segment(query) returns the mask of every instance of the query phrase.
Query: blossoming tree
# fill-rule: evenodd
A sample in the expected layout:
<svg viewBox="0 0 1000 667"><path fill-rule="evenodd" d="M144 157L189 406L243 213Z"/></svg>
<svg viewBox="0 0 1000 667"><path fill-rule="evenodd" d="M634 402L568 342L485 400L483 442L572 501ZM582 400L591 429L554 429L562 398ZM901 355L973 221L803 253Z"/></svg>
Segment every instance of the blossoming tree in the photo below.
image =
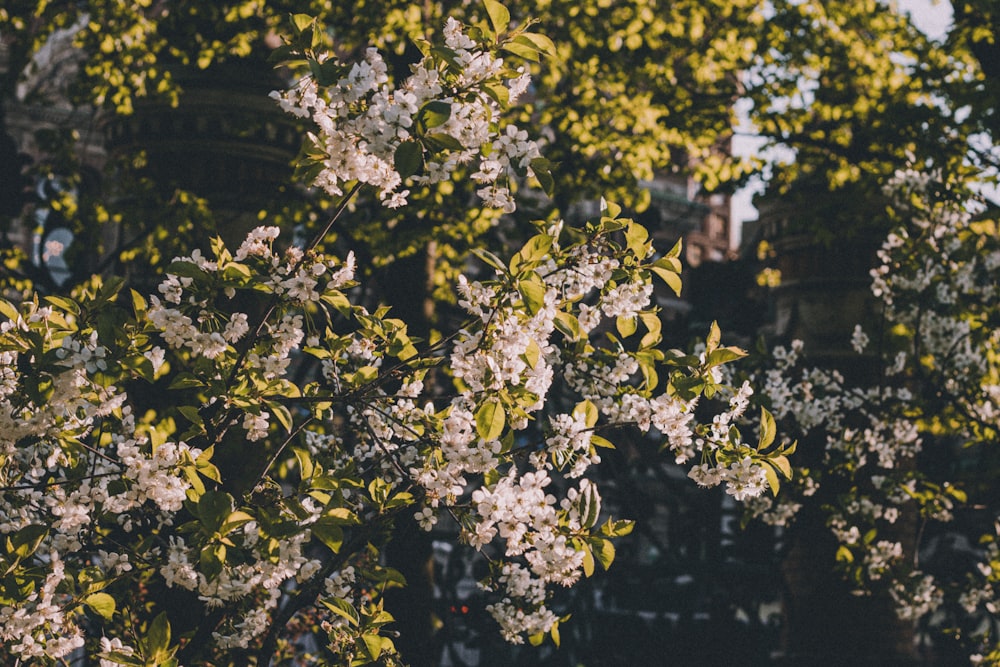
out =
<svg viewBox="0 0 1000 667"><path fill-rule="evenodd" d="M457 286L465 321L439 340L418 341L389 309L359 306L355 260L317 251L330 226L300 244L288 242L277 227L259 226L233 251L220 240L171 261L155 295L143 295L112 276L95 276L74 298L49 296L0 303L0 524L5 537L0 553L0 655L14 664L60 664L81 652L105 665L284 664L297 657L321 664L397 664L391 616L381 605L384 590L405 584L379 557L399 518L414 516L424 528L451 521L460 540L489 563L490 612L509 642L559 640L560 617L547 605L550 587L571 585L614 559L613 537L629 532L630 523L605 517L597 484L588 474L620 424L658 433L665 449L703 485L722 485L739 501L761 495L789 471L788 448L775 446L774 422L765 411L756 444L747 443L734 424L748 408L749 385L735 391L721 384L720 366L741 356L712 327L700 356L660 349L661 324L651 300L654 279L679 290L679 247L659 255L645 229L605 203L600 219L576 227L551 221L534 224L524 245L508 258L481 249ZM502 5L486 0L487 21L469 27L449 19L441 43L420 43L423 56L405 77L392 78L376 49L352 64L315 49L316 21L298 14L284 56L305 59L312 74L275 96L283 108L313 123L300 164L309 182L340 199L330 225L349 216L353 198L371 190L388 207L406 207L409 185L470 177L488 206L514 210L513 183L549 184L546 161L526 131L500 121L502 109L525 91L529 79L504 56L550 54L552 43L526 26L512 27ZM725 407L709 426L695 423L694 406L719 397ZM314 358L319 373L296 372Z"/></svg>
<svg viewBox="0 0 1000 667"><path fill-rule="evenodd" d="M851 343L859 361L869 370L860 383L835 368L811 365L800 340L771 351L767 364L750 375L763 403L771 407L783 433L796 434L804 444L793 481L778 498L758 497L748 503L752 514L793 534L806 506L830 531L836 563L858 593L884 597L903 623L920 625L938 646L954 643L977 663L999 664L997 582L1000 562L995 521L998 511L995 486L1000 332L997 326L999 251L996 221L980 199L942 175L901 169L885 189L897 224L882 244L872 276L871 292L880 314L874 321L856 327Z"/></svg>

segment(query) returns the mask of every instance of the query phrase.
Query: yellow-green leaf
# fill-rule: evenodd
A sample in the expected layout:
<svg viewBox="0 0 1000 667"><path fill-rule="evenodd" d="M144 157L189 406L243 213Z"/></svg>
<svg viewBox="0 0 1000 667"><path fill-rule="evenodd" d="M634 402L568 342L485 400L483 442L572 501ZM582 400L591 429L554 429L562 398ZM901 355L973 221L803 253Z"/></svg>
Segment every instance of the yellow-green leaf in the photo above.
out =
<svg viewBox="0 0 1000 667"><path fill-rule="evenodd" d="M616 552L614 545L610 540L600 539L597 546L596 557L597 559L605 570L609 569L615 558Z"/></svg>
<svg viewBox="0 0 1000 667"><path fill-rule="evenodd" d="M582 565L585 576L589 578L594 574L595 568L595 562L593 554L589 546L585 545L583 548L584 555Z"/></svg>
<svg viewBox="0 0 1000 667"><path fill-rule="evenodd" d="M296 458L300 471L300 477L304 480L310 479L313 475L314 467L310 453L306 450L301 448L293 448L293 452Z"/></svg>
<svg viewBox="0 0 1000 667"><path fill-rule="evenodd" d="M550 38L543 34L529 32L525 32L518 35L518 40L526 41L531 43L535 49L548 56L555 56L557 52L555 44Z"/></svg>
<svg viewBox="0 0 1000 667"><path fill-rule="evenodd" d="M112 618L116 608L116 602L112 596L103 592L98 592L87 596L84 600L85 604L89 607L96 613L108 620Z"/></svg>
<svg viewBox="0 0 1000 667"><path fill-rule="evenodd" d="M499 439L506 422L506 417L504 409L497 400L489 400L481 405L477 410L475 414L476 425L478 434L483 440L490 441Z"/></svg>
<svg viewBox="0 0 1000 667"><path fill-rule="evenodd" d="M591 443L596 447L604 448L609 449L615 449L615 446L612 442L601 436L595 435L591 435Z"/></svg>
<svg viewBox="0 0 1000 667"><path fill-rule="evenodd" d="M581 337L581 331L578 319L574 315L560 310L556 315L554 323L556 328L571 340L575 340Z"/></svg>
<svg viewBox="0 0 1000 667"><path fill-rule="evenodd" d="M780 487L780 482L774 468L769 465L762 466L771 491L773 495L777 495Z"/></svg>
<svg viewBox="0 0 1000 667"><path fill-rule="evenodd" d="M616 327L619 333L623 338L627 338L636 332L637 328L636 317L626 317L620 316L616 318Z"/></svg>
<svg viewBox="0 0 1000 667"><path fill-rule="evenodd" d="M497 37L507 31L510 20L510 14L507 8L503 5L495 0L484 0L484 5L488 14L490 23Z"/></svg>
<svg viewBox="0 0 1000 667"><path fill-rule="evenodd" d="M760 437L758 446L758 450L762 450L770 445L774 441L776 434L776 425L773 416L767 409L762 407L761 412Z"/></svg>
<svg viewBox="0 0 1000 667"><path fill-rule="evenodd" d="M787 479L792 479L792 469L789 460L784 456L776 456L768 459L783 475Z"/></svg>
<svg viewBox="0 0 1000 667"><path fill-rule="evenodd" d="M519 281L518 288L530 313L535 314L544 306L544 300L546 289L544 284L533 271L530 278Z"/></svg>
<svg viewBox="0 0 1000 667"><path fill-rule="evenodd" d="M678 297L681 295L682 287L682 282L680 276L676 273L660 266L652 265L648 268L662 279L674 292Z"/></svg>

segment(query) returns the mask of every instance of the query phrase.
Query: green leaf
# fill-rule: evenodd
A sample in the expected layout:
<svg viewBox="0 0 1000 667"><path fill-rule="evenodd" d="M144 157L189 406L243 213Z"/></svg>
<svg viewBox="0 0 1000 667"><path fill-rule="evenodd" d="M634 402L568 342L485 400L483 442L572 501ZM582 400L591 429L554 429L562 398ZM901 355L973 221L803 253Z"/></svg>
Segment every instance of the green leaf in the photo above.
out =
<svg viewBox="0 0 1000 667"><path fill-rule="evenodd" d="M213 580L222 572L227 554L226 546L222 544L215 543L207 545L201 549L199 556L199 570L208 580Z"/></svg>
<svg viewBox="0 0 1000 667"><path fill-rule="evenodd" d="M429 133L423 136L424 143L427 147L435 151L449 150L460 151L464 149L463 144L456 138L448 134L441 132Z"/></svg>
<svg viewBox="0 0 1000 667"><path fill-rule="evenodd" d="M557 55L557 50L555 45L549 37L543 34L528 32L524 32L517 37L515 41L530 43L535 49L549 57L553 57Z"/></svg>
<svg viewBox="0 0 1000 667"><path fill-rule="evenodd" d="M960 503L968 503L968 497L965 491L947 483L944 486L944 491L946 494L951 496Z"/></svg>
<svg viewBox="0 0 1000 667"><path fill-rule="evenodd" d="M681 254L682 248L682 239L679 239L672 248L665 256L667 258L679 258Z"/></svg>
<svg viewBox="0 0 1000 667"><path fill-rule="evenodd" d="M360 523L356 514L346 507L333 507L324 511L318 522L340 525L347 525ZM408 494L401 493L393 495L393 498L404 496L408 496L412 499Z"/></svg>
<svg viewBox="0 0 1000 667"><path fill-rule="evenodd" d="M627 248L633 252L638 258L643 259L648 253L649 245L649 234L645 227L631 221L626 228L626 238Z"/></svg>
<svg viewBox="0 0 1000 667"><path fill-rule="evenodd" d="M549 254L555 240L549 234L537 234L528 240L518 253L511 259L511 273L517 273L526 268L532 268L544 260Z"/></svg>
<svg viewBox="0 0 1000 667"><path fill-rule="evenodd" d="M71 299L58 296L45 296L43 300L67 312L79 315L81 311L79 305Z"/></svg>
<svg viewBox="0 0 1000 667"><path fill-rule="evenodd" d="M400 175L403 180L419 172L423 165L423 146L418 142L413 140L409 140L401 143L397 148L394 155L394 165L396 170Z"/></svg>
<svg viewBox="0 0 1000 667"><path fill-rule="evenodd" d="M690 400L701 393L705 387L705 383L703 379L699 377L689 377L681 376L672 378L670 384L682 399Z"/></svg>
<svg viewBox="0 0 1000 667"><path fill-rule="evenodd" d="M630 520L621 520L615 521L609 518L601 527L601 534L611 537L618 537L630 534L634 528L635 522Z"/></svg>
<svg viewBox="0 0 1000 667"><path fill-rule="evenodd" d="M620 316L616 318L616 327L619 333L623 338L627 338L636 332L637 328L636 317L626 317Z"/></svg>
<svg viewBox="0 0 1000 667"><path fill-rule="evenodd" d="M251 270L247 265L236 262L230 262L224 268L221 275L226 280L236 280L244 283L250 280L252 276Z"/></svg>
<svg viewBox="0 0 1000 667"><path fill-rule="evenodd" d="M195 264L187 261L175 261L170 263L166 269L166 273L178 277L187 277L195 279L203 279L207 277L205 271Z"/></svg>
<svg viewBox="0 0 1000 667"><path fill-rule="evenodd" d="M507 272L507 267L499 257L484 248L475 248L471 250L471 253L502 274Z"/></svg>
<svg viewBox="0 0 1000 667"><path fill-rule="evenodd" d="M784 456L774 456L767 459L786 479L792 479L793 473L789 460Z"/></svg>
<svg viewBox="0 0 1000 667"><path fill-rule="evenodd" d="M544 307L544 303L546 291L546 287L536 273L532 272L529 278L518 281L518 289L524 300L524 302L531 314L536 314Z"/></svg>
<svg viewBox="0 0 1000 667"><path fill-rule="evenodd" d="M448 121L451 115L451 104L438 100L434 100L424 105L419 113L419 121L425 129L431 129L442 125Z"/></svg>
<svg viewBox="0 0 1000 667"><path fill-rule="evenodd" d="M391 587L406 587L406 580L403 574L394 568L384 567L379 567L377 570L371 573L371 580L380 584L387 585ZM380 615L387 615L391 621L391 615L383 611Z"/></svg>
<svg viewBox="0 0 1000 667"><path fill-rule="evenodd" d="M217 483L221 483L221 474L217 467L211 463L211 459L214 452L214 445L203 451L195 461L195 465L198 472L203 476Z"/></svg>
<svg viewBox="0 0 1000 667"><path fill-rule="evenodd" d="M541 351L537 343L533 340L529 340L524 353L522 356L529 367L533 369L537 367L537 364L541 356Z"/></svg>
<svg viewBox="0 0 1000 667"><path fill-rule="evenodd" d="M677 274L681 273L682 269L682 266L679 258L668 255L657 259L651 266L655 266Z"/></svg>
<svg viewBox="0 0 1000 667"><path fill-rule="evenodd" d="M111 651L109 652L101 652L96 657L111 661L117 666L130 667L145 667L145 661L134 655L128 655L119 651Z"/></svg>
<svg viewBox="0 0 1000 667"><path fill-rule="evenodd" d="M453 72L459 72L463 70L463 66L457 61L457 53L453 50L444 46L435 45L431 47L431 54L445 61Z"/></svg>
<svg viewBox="0 0 1000 667"><path fill-rule="evenodd" d="M189 373L181 373L172 381L168 388L168 389L173 390L193 388L199 388L205 386L204 382Z"/></svg>
<svg viewBox="0 0 1000 667"><path fill-rule="evenodd" d="M191 466L184 466L182 469L184 476L190 484L190 488L186 491L186 497L191 501L196 503L206 491L206 487L202 479L198 474L197 469Z"/></svg>
<svg viewBox="0 0 1000 667"><path fill-rule="evenodd" d="M85 604L98 614L107 620L111 620L116 608L116 602L112 596L103 592L98 592L87 596L84 600Z"/></svg>
<svg viewBox="0 0 1000 667"><path fill-rule="evenodd" d="M555 182L551 172L553 167L552 163L544 158L536 158L530 161L531 169L539 183L542 189L549 197L553 196L555 188Z"/></svg>
<svg viewBox="0 0 1000 667"><path fill-rule="evenodd" d="M484 0L484 5L488 15L490 23L494 32L497 37L506 32L510 21L510 14L506 7L495 0Z"/></svg>
<svg viewBox="0 0 1000 667"><path fill-rule="evenodd" d="M639 317L648 331L640 341L640 348L644 348L651 347L658 344L662 339L662 324L658 316L655 312L647 311L639 312Z"/></svg>
<svg viewBox="0 0 1000 667"><path fill-rule="evenodd" d="M769 446L774 441L776 434L776 426L775 421L772 415L767 409L762 407L761 410L760 436L758 446L758 450L762 450Z"/></svg>
<svg viewBox="0 0 1000 667"><path fill-rule="evenodd" d="M497 440L502 433L506 423L506 417L504 409L497 400L488 400L479 407L475 414L476 425L478 434L483 440L488 441Z"/></svg>
<svg viewBox="0 0 1000 667"><path fill-rule="evenodd" d="M293 448L293 452L297 460L300 472L300 476L302 480L308 480L313 476L314 466L310 454L307 450L300 448Z"/></svg>
<svg viewBox="0 0 1000 667"><path fill-rule="evenodd" d="M500 83L488 83L482 84L482 88L502 109L506 109L509 105L509 98L510 92L507 87Z"/></svg>
<svg viewBox="0 0 1000 667"><path fill-rule="evenodd" d="M776 495L780 489L780 482L774 468L769 465L762 466L765 473L766 478L773 496Z"/></svg>
<svg viewBox="0 0 1000 667"><path fill-rule="evenodd" d="M277 66L292 60L301 55L294 46L287 44L281 44L271 51L267 58L267 62ZM297 59L301 62L300 58Z"/></svg>
<svg viewBox="0 0 1000 667"><path fill-rule="evenodd" d="M367 489L371 498L376 504L381 505L387 500L391 489L390 483L379 477L375 477L368 485Z"/></svg>
<svg viewBox="0 0 1000 667"><path fill-rule="evenodd" d="M656 363L657 359L662 359L662 353L654 349L647 349L638 351L634 354L634 358L638 361L640 370L643 375L645 385L647 389L651 391L655 389L658 383L658 375L656 369Z"/></svg>
<svg viewBox="0 0 1000 667"><path fill-rule="evenodd" d="M220 265L225 264L232 260L232 256L226 247L224 240L219 236L213 236L210 240L210 246L213 254L219 261Z"/></svg>
<svg viewBox="0 0 1000 667"><path fill-rule="evenodd" d="M622 210L621 206L613 202L609 202L602 197L600 203L600 208L603 216L607 218L614 219L618 218Z"/></svg>
<svg viewBox="0 0 1000 667"><path fill-rule="evenodd" d="M203 420L200 414L198 407L193 405L184 405L178 407L178 412L194 425L199 427L203 426Z"/></svg>
<svg viewBox="0 0 1000 667"><path fill-rule="evenodd" d="M293 423L291 414L287 407L283 405L274 402L268 401L267 406L278 422L284 428L286 432L290 433L293 427Z"/></svg>
<svg viewBox="0 0 1000 667"><path fill-rule="evenodd" d="M103 283L100 288L98 294L98 300L109 301L114 299L125 284L125 279L119 276L111 276L104 279Z"/></svg>
<svg viewBox="0 0 1000 667"><path fill-rule="evenodd" d="M706 361L709 366L715 366L719 365L742 358L746 356L746 352L739 348L730 346L717 349L712 352L707 356Z"/></svg>
<svg viewBox="0 0 1000 667"><path fill-rule="evenodd" d="M616 552L614 545L610 540L602 539L598 539L597 548L595 555L598 561L605 570L609 569L615 558Z"/></svg>
<svg viewBox="0 0 1000 667"><path fill-rule="evenodd" d="M376 615L370 618L369 623L371 627L381 627L390 623L394 622L394 617L388 612L383 609L379 609ZM383 649L385 648L388 638L382 636L383 645Z"/></svg>
<svg viewBox="0 0 1000 667"><path fill-rule="evenodd" d="M323 293L320 297L321 301L328 304L345 316L350 314L352 308L349 299L338 289Z"/></svg>
<svg viewBox="0 0 1000 667"><path fill-rule="evenodd" d="M48 535L49 529L43 525L32 524L24 527L18 530L11 535L7 537L7 551L20 559L25 559L32 555L37 549L43 540Z"/></svg>
<svg viewBox="0 0 1000 667"><path fill-rule="evenodd" d="M678 297L681 295L682 287L682 280L678 274L670 270L654 264L648 268L662 279Z"/></svg>
<svg viewBox="0 0 1000 667"><path fill-rule="evenodd" d="M376 366L367 365L360 368L355 374L356 380L360 383L370 383L374 381L378 378L379 368Z"/></svg>
<svg viewBox="0 0 1000 667"><path fill-rule="evenodd" d="M4 315L9 321L17 321L19 318L19 310L9 302L5 300L0 299L0 314Z"/></svg>
<svg viewBox="0 0 1000 667"><path fill-rule="evenodd" d="M325 521L322 518L310 526L311 534L317 539L324 544L334 553L339 553L343 543L343 529L338 523L331 521Z"/></svg>
<svg viewBox="0 0 1000 667"><path fill-rule="evenodd" d="M570 313L560 311L556 314L554 323L556 328L571 340L578 340L582 335L578 319Z"/></svg>
<svg viewBox="0 0 1000 667"><path fill-rule="evenodd" d="M602 505L600 496L595 484L588 484L584 486L581 486L578 507L581 528L586 529L590 528L596 525L600 515Z"/></svg>
<svg viewBox="0 0 1000 667"><path fill-rule="evenodd" d="M171 635L170 623L164 611L154 618L149 627L146 634L145 643L148 654L154 654L164 652L168 649L170 643Z"/></svg>
<svg viewBox="0 0 1000 667"><path fill-rule="evenodd" d="M584 555L582 565L585 576L589 578L595 573L595 561L593 553L589 545L584 545L582 548Z"/></svg>
<svg viewBox="0 0 1000 667"><path fill-rule="evenodd" d="M504 43L501 47L502 50L509 52L531 62L537 62L540 60L538 50L532 45L527 45L521 42L515 40Z"/></svg>
<svg viewBox="0 0 1000 667"><path fill-rule="evenodd" d="M255 520L253 516L241 510L236 510L228 515L219 530L221 534L225 535L242 526Z"/></svg>
<svg viewBox="0 0 1000 667"><path fill-rule="evenodd" d="M301 33L312 27L315 18L303 13L298 13L291 16L292 22L297 32Z"/></svg>
<svg viewBox="0 0 1000 667"><path fill-rule="evenodd" d="M419 353L417 349L413 344L407 343L391 354L402 361L407 361L418 356Z"/></svg>
<svg viewBox="0 0 1000 667"><path fill-rule="evenodd" d="M340 598L333 598L329 599L323 599L319 602L333 612L346 619L352 626L357 627L360 621L360 617L355 607L349 602Z"/></svg>
<svg viewBox="0 0 1000 667"><path fill-rule="evenodd" d="M213 532L219 529L224 521L233 511L233 498L229 493L218 491L208 491L198 500L197 513L203 525L208 529Z"/></svg>
<svg viewBox="0 0 1000 667"><path fill-rule="evenodd" d="M721 331L716 321L713 321L710 330L709 334L706 340L706 351L709 355L718 348L721 338Z"/></svg>
<svg viewBox="0 0 1000 667"><path fill-rule="evenodd" d="M610 441L603 437L596 435L591 435L591 444L596 447L610 449L616 449L615 445Z"/></svg>
<svg viewBox="0 0 1000 667"><path fill-rule="evenodd" d="M382 637L374 634L363 634L361 639L368 655L372 660L377 660L382 651Z"/></svg>
<svg viewBox="0 0 1000 667"><path fill-rule="evenodd" d="M136 318L142 319L146 312L146 299L140 294L133 289L128 290L132 296L132 309L135 313Z"/></svg>

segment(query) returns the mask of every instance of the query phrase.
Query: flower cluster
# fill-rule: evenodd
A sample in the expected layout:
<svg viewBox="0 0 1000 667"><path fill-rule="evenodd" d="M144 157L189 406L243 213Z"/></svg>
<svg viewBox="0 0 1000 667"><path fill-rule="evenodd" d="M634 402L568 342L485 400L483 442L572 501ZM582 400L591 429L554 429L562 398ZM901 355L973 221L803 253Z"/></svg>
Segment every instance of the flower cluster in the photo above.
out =
<svg viewBox="0 0 1000 667"><path fill-rule="evenodd" d="M99 281L76 297L0 305L0 526L6 538L0 558L6 577L0 596L0 655L40 664L64 661L79 648L102 664L223 664L234 655L268 664L281 646L321 642L346 665L387 660L395 653L380 592L403 581L379 559L398 519L413 516L428 530L444 516L458 524L461 539L490 561L491 613L510 642L557 633L559 620L549 606L550 586L570 586L613 560L612 538L628 533L630 523L606 519L591 468L619 428L660 436L674 458L719 479L738 500L761 496L787 468L786 449L771 450L773 420L761 426L758 446L744 443L733 423L746 411L751 391L722 386L720 367L743 353L721 344L714 326L700 355L660 350L662 324L651 300L655 276L677 287L680 247L657 259L647 231L607 203L600 219L576 230L548 222L535 224L523 246L506 261L483 249L475 253L487 266L457 285L469 321L437 345L417 342L387 308L362 306L354 256L341 260L317 252L321 238L301 246L285 245L277 227L259 226L232 253L220 239L170 262L154 296L123 291L123 280ZM288 109L317 122L318 184L336 193L348 182L371 185L387 205L405 204L404 178L418 182L444 178L467 162L488 203L510 211L509 174L531 174L538 150L523 131L497 123L501 103L522 93L528 80L495 55L502 35L486 39L449 21L443 47L429 50L407 79L393 86L381 57L373 50L351 67L315 58L316 74L280 99ZM705 395L729 397L729 407L710 424L695 423L695 406L709 407Z"/></svg>
<svg viewBox="0 0 1000 667"><path fill-rule="evenodd" d="M462 24L449 17L443 32L446 43L435 53L428 52L411 69L410 77L398 82L391 82L383 56L374 48L367 49L363 60L348 67L326 59L322 68L336 72L328 83L310 75L289 90L271 94L287 112L314 121L318 132L309 136L321 168L313 183L333 195L342 195L344 183L357 182L375 186L384 205L394 208L405 205L410 191L403 187L409 177L415 183L437 183L448 179L463 165L473 165L472 180L484 186L477 191L487 205L510 213L516 208L507 183L514 174L533 175L532 162L541 156L536 143L514 125L507 125L502 132L496 132L496 123L504 105L515 102L528 87L529 77L523 68L512 70L494 51L495 45L474 41ZM421 154L420 144L435 148L425 159Z"/></svg>
<svg viewBox="0 0 1000 667"><path fill-rule="evenodd" d="M940 581L926 571L922 560L932 558L945 542L907 546L915 540L907 527L919 521L921 537L938 532L969 499L964 489L940 469L921 469L918 454L950 455L995 442L997 431L998 344L996 288L1000 261L995 222L975 217L974 206L942 200L935 176L903 170L886 186L902 224L888 235L878 253L879 264L871 273L873 294L881 304L885 320L877 329L886 332L879 339L858 325L849 342L868 368L877 369L867 386L850 386L836 370L806 367L801 342L773 350L773 366L751 377L783 428L823 447L823 468L802 469L780 498L760 497L749 504L752 514L773 525L790 526L799 508L821 496L828 527L840 543L837 558L858 587L883 591L895 602L901 619L927 621L942 607L962 610L980 619L966 625L986 627L985 616L993 617L989 550L968 549L963 556L981 558L980 567L963 574L951 572L952 582ZM981 506L995 508L990 499L980 498Z"/></svg>

